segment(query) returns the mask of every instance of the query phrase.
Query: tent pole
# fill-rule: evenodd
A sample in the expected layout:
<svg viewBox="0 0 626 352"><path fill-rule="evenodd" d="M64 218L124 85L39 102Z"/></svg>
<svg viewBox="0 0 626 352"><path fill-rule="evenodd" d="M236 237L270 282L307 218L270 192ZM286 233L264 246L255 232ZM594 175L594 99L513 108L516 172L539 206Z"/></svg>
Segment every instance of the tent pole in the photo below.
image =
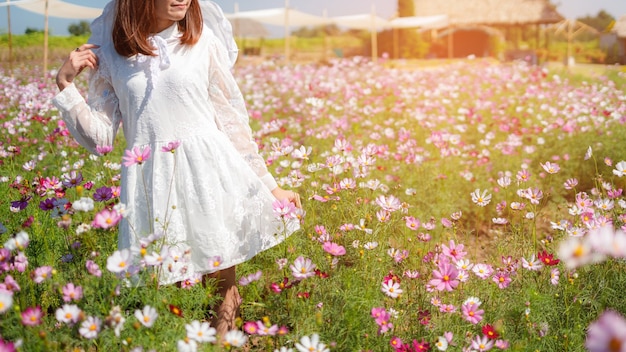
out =
<svg viewBox="0 0 626 352"><path fill-rule="evenodd" d="M378 55L377 40L377 36L375 18L376 14L375 10L375 6L376 5L372 4L372 11L371 18L372 26L371 31L372 53L372 61L376 63L377 61Z"/></svg>
<svg viewBox="0 0 626 352"><path fill-rule="evenodd" d="M289 19L289 0L285 0L285 18L284 23L285 29L285 59L287 64L289 64L290 58L290 46Z"/></svg>
<svg viewBox="0 0 626 352"><path fill-rule="evenodd" d="M323 32L324 42L323 54L322 59L323 61L327 61L328 57L327 58L329 40L329 36L327 32L329 25L325 23ZM323 16L326 21L327 21L328 16L327 9L323 9Z"/></svg>
<svg viewBox="0 0 626 352"><path fill-rule="evenodd" d="M11 8L10 4L11 0L7 0L7 5L8 33L8 37L9 59L9 69L10 77L13 78L13 61L12 46L12 42L11 21L11 17L10 8Z"/></svg>
<svg viewBox="0 0 626 352"><path fill-rule="evenodd" d="M393 37L393 58L397 60L398 58L399 60L398 51L398 32L397 28L393 27L392 29Z"/></svg>
<svg viewBox="0 0 626 352"><path fill-rule="evenodd" d="M45 9L44 40L44 61L43 65L44 75L44 79L47 74L48 51L48 36L49 32L48 15L48 10L49 0L45 0Z"/></svg>

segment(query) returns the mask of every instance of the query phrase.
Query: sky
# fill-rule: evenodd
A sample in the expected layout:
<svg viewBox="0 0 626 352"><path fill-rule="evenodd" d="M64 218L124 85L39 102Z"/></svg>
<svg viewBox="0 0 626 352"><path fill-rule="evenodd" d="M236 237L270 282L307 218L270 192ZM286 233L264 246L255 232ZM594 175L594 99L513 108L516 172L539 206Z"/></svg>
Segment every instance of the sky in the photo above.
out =
<svg viewBox="0 0 626 352"><path fill-rule="evenodd" d="M289 0L289 7L311 14L322 16L325 9L329 17L367 13L371 13L373 6L378 16L385 18L391 18L396 10L397 0ZM557 5L557 9L565 18L580 18L588 15L595 16L600 10L604 10L616 18L626 15L626 0L552 0ZM13 6L11 6L11 32L15 34L23 34L26 28L44 29L44 16L32 13ZM227 13L233 13L237 2L240 11L245 11L281 7L285 7L285 0L215 0L223 9ZM49 22L49 28L51 35L68 35L67 29L69 25L81 21L74 19L70 20L50 17ZM65 1L89 7L97 7L102 8L110 0L63 0ZM8 22L6 6L1 6L0 11L0 33L8 33ZM268 27L273 36L282 36L282 30L276 28ZM7 0L0 0L1 4Z"/></svg>

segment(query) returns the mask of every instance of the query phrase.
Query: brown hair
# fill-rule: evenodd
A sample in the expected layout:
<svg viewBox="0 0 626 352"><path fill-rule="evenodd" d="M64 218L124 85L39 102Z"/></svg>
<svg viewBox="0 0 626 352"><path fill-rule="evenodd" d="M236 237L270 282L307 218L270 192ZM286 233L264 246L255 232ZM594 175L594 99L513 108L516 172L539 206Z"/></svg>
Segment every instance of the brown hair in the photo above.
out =
<svg viewBox="0 0 626 352"><path fill-rule="evenodd" d="M116 0L116 10L115 19L112 32L112 39L116 50L118 54L125 57L129 57L138 54L154 56L153 47L149 44L148 39L153 25L156 21L155 7L154 0ZM182 32L181 43L185 45L193 45L198 41L202 31L203 21L201 9L197 0L191 0L188 10L184 18L178 22L179 30Z"/></svg>

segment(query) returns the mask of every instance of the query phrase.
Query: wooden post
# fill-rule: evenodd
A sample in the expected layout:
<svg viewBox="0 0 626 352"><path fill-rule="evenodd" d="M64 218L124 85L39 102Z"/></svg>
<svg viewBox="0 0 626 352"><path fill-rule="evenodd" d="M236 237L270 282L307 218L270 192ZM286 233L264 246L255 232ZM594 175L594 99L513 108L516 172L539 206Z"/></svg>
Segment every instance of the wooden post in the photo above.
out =
<svg viewBox="0 0 626 352"><path fill-rule="evenodd" d="M449 27L448 40L448 59L451 59L453 56L453 26L451 26Z"/></svg>
<svg viewBox="0 0 626 352"><path fill-rule="evenodd" d="M377 36L376 23L375 24L376 17L375 6L376 5L372 4L371 23L371 33L372 55L372 61L376 63L378 58Z"/></svg>
<svg viewBox="0 0 626 352"><path fill-rule="evenodd" d="M324 41L323 51L322 60L326 62L328 58L327 53L328 55L329 45L329 37L328 33L326 33L328 28L328 24L326 23L325 23L323 28L324 28L322 32ZM327 9L323 9L323 16L326 21L327 21L328 16Z"/></svg>
<svg viewBox="0 0 626 352"><path fill-rule="evenodd" d="M285 0L285 18L284 23L285 29L284 27L285 35L285 61L288 65L289 64L290 60L290 43L289 22L289 0Z"/></svg>
<svg viewBox="0 0 626 352"><path fill-rule="evenodd" d="M7 4L8 34L8 38L9 60L9 69L10 77L13 78L13 61L12 46L12 42L11 21L11 15L10 10L11 6L10 4L11 0L7 0Z"/></svg>
<svg viewBox="0 0 626 352"><path fill-rule="evenodd" d="M49 31L48 16L49 18L48 10L49 0L45 0L45 14L44 35L44 64L43 62L44 79L47 74L48 54L48 37Z"/></svg>
<svg viewBox="0 0 626 352"><path fill-rule="evenodd" d="M398 39L398 29L394 27L392 28L393 40L393 58L395 59L399 59L398 50L398 44L399 46Z"/></svg>

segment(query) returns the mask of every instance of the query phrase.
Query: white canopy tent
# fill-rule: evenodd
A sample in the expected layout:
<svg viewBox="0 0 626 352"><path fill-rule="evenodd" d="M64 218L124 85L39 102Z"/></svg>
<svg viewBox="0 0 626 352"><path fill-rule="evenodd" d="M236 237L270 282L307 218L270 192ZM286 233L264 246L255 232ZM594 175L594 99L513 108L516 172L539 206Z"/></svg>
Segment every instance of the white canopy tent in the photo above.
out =
<svg viewBox="0 0 626 352"><path fill-rule="evenodd" d="M372 4L372 9L370 14L362 14L333 17L332 19L333 23L337 25L355 29L370 30L371 43L372 49L372 60L377 62L378 54L378 50L377 35L378 29L388 27L389 23L387 20L376 15L375 7Z"/></svg>
<svg viewBox="0 0 626 352"><path fill-rule="evenodd" d="M96 18L102 13L103 9L81 6L59 0L20 0L14 1L8 0L0 5L1 6L8 6L9 10L11 4L28 11L44 15L44 74L47 70L48 52L48 36L49 32L48 23L49 16L70 19L83 19L88 20ZM10 33L10 9L7 13L9 17L9 38L11 38ZM12 62L11 51L10 53L10 62ZM11 48L11 43L8 44Z"/></svg>
<svg viewBox="0 0 626 352"><path fill-rule="evenodd" d="M265 24L280 26L284 26L285 34L285 59L288 63L290 55L290 37L289 28L292 26L318 26L332 23L325 17L311 15L288 7L288 0L285 7L252 11L237 12L233 14L226 14L226 18L232 23L238 20L243 19L253 20Z"/></svg>

